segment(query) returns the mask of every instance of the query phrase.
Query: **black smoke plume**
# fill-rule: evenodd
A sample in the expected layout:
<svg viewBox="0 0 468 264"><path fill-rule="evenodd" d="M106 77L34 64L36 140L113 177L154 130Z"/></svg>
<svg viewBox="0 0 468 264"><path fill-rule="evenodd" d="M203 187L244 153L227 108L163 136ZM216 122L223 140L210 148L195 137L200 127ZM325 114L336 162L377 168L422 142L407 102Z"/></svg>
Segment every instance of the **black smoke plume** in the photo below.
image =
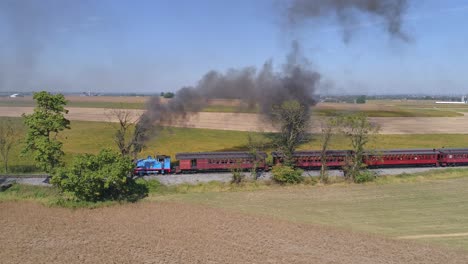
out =
<svg viewBox="0 0 468 264"><path fill-rule="evenodd" d="M210 71L204 75L195 87L185 87L176 92L175 97L167 103L163 103L159 97L152 98L147 105L147 110L142 121L168 124L173 120L183 119L186 115L200 110L207 106L210 99L240 99L242 108L257 108L265 117L273 117L273 108L288 100L296 100L307 107L307 112L316 102L314 95L320 79L320 74L312 70L309 61L302 55L298 42L293 42L292 49L280 72L274 72L272 61L267 61L259 71L253 67L229 70L225 73Z"/></svg>
<svg viewBox="0 0 468 264"><path fill-rule="evenodd" d="M288 27L299 27L306 22L316 22L312 20L323 18L333 18L337 19L342 28L344 41L350 40L353 29L360 26L360 15L364 14L373 16L378 19L383 20L383 24L386 30L391 36L395 36L408 41L408 36L402 30L402 19L407 7L407 0L294 0L287 8L287 21Z"/></svg>
<svg viewBox="0 0 468 264"><path fill-rule="evenodd" d="M209 99L216 98L223 98L240 99L244 106L252 108L257 107L264 116L272 118L274 108L289 100L297 100L307 111L306 115L310 118L310 107L316 104L314 95L319 85L321 75L312 68L308 60L300 51L300 46L297 41L293 41L291 51L287 57L286 63L279 72L274 72L272 61L267 61L259 71L254 66L241 69L232 69L223 74L217 71L211 71L204 75L196 86L183 88L176 93L175 98L166 105L161 103L158 97L150 101L144 120L162 123L185 116L190 112L195 112L205 107ZM314 19L335 17L343 28L344 34L344 40L349 40L352 30L357 24L362 14L374 16L383 20L386 29L389 34L406 40L407 36L402 31L402 18L407 6L407 0L293 0L286 6L285 17L286 25L292 29L300 27L304 22L313 22Z"/></svg>

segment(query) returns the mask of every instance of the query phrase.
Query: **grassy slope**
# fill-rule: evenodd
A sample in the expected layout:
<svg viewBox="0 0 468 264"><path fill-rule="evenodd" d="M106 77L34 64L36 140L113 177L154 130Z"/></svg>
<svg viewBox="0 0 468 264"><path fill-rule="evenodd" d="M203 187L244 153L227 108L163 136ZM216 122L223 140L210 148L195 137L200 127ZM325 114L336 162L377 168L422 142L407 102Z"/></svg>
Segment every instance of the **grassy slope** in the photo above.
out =
<svg viewBox="0 0 468 264"><path fill-rule="evenodd" d="M150 197L154 200L172 200L193 203L197 203L249 213L267 215L291 221L337 226L342 228L379 234L395 237L411 235L434 234L447 234L468 232L466 224L468 220L468 205L466 201L468 197L468 170L450 170L443 172L429 172L424 175L392 177L380 179L375 183L364 185L337 185L316 187L306 186L296 186L281 188L274 188L252 192L215 192L176 194ZM445 238L420 238L416 240L442 244L453 247L459 247L468 250L468 236Z"/></svg>

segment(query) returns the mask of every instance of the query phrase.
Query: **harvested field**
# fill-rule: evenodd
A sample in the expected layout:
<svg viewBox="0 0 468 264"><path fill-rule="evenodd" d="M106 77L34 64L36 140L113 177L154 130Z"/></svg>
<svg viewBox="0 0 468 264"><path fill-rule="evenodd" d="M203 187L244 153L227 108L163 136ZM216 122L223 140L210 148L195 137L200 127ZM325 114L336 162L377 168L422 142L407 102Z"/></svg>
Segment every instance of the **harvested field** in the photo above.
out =
<svg viewBox="0 0 468 264"><path fill-rule="evenodd" d="M79 209L47 208L35 203L21 202L0 202L0 230L2 234L0 241L2 248L0 255L1 263L468 263L468 256L467 252L461 252L403 241L392 240L369 235L348 232L314 225L298 224L261 217L250 216L207 207L169 202L152 203L148 202L95 209Z"/></svg>
<svg viewBox="0 0 468 264"><path fill-rule="evenodd" d="M381 134L465 134L468 130L468 115L464 116L452 117L388 117L380 118L378 117L370 118L372 122L381 125ZM202 112L191 115L183 122L176 122L171 125L181 127L203 128L225 130L250 131L261 131L266 132L275 131L271 124L263 120L260 115L256 114L240 113L218 113ZM109 121L109 110L104 108L81 108L67 107L70 111L67 117L71 120L96 121ZM33 107L0 107L0 116L7 116L14 117L21 116L22 113L32 113ZM321 126L316 123L312 125L311 132L318 133ZM128 110L133 112L137 115L143 114L143 110Z"/></svg>

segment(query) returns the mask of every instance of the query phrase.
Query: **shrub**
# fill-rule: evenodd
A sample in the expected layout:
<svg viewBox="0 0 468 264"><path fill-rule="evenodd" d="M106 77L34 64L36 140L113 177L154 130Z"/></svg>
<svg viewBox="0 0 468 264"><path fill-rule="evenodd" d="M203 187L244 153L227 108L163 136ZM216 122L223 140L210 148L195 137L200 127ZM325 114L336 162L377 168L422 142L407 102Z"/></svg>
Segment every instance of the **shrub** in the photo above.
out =
<svg viewBox="0 0 468 264"><path fill-rule="evenodd" d="M69 168L61 168L52 177L51 183L58 187L60 191L69 193L79 200L93 202L107 200L121 200L134 201L147 195L148 189L146 185L137 182L129 176L134 164L127 157L123 157L119 154L110 150L103 150L97 155L85 154L76 157Z"/></svg>
<svg viewBox="0 0 468 264"><path fill-rule="evenodd" d="M231 183L235 184L239 184L243 182L245 178L245 176L242 170L239 166L236 167L231 169L232 176Z"/></svg>
<svg viewBox="0 0 468 264"><path fill-rule="evenodd" d="M318 177L308 176L307 177L303 177L303 182L301 183L308 185L313 185L317 184L319 180Z"/></svg>
<svg viewBox="0 0 468 264"><path fill-rule="evenodd" d="M364 170L362 171L361 171L355 175L354 180L355 183L360 183L369 182L375 180L376 176L376 173L369 170Z"/></svg>
<svg viewBox="0 0 468 264"><path fill-rule="evenodd" d="M275 182L282 184L296 184L302 182L304 178L302 176L303 171L299 169L295 169L291 167L278 164L273 167L272 172L272 177Z"/></svg>

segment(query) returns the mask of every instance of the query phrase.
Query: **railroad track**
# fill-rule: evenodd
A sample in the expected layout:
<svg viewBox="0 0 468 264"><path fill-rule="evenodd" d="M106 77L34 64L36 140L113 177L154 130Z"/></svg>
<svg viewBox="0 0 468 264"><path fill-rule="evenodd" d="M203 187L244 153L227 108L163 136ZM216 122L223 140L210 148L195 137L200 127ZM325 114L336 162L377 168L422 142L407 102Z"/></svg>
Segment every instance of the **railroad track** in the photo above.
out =
<svg viewBox="0 0 468 264"><path fill-rule="evenodd" d="M46 174L0 174L0 179L9 178L47 178L50 176Z"/></svg>
<svg viewBox="0 0 468 264"><path fill-rule="evenodd" d="M183 183L194 184L213 181L228 182L232 181L232 173L228 172L222 173L208 173L186 174L172 174L158 175L144 176L143 179L156 179L166 185L175 185ZM49 175L44 174L24 175L10 174L12 175L0 175L0 183L17 182L17 183L47 186L50 186L49 181ZM410 173L408 174L425 172L431 170L442 170L454 167L412 167L410 168L397 168L375 169L372 170L378 175L397 175L405 173ZM341 170L329 170L329 176L344 176ZM308 176L318 176L321 171L316 170L312 171L305 171L303 175ZM270 179L272 173L268 172L264 172L259 175L261 180ZM456 168L468 169L468 166L461 166ZM245 176L251 175L246 171Z"/></svg>

